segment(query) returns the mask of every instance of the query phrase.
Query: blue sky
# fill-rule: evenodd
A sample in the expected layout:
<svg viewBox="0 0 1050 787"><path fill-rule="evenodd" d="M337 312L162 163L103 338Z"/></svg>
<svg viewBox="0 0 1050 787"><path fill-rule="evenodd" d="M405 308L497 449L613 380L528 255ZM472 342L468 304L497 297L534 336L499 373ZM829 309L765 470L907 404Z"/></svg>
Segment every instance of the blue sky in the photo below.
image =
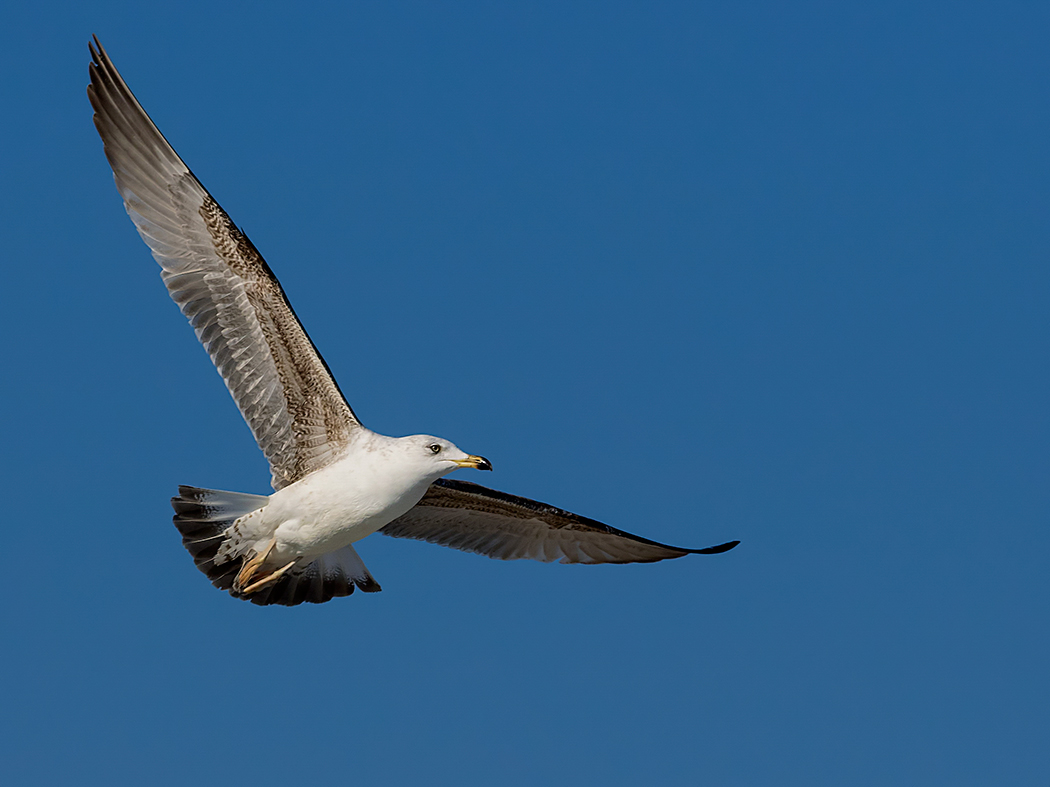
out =
<svg viewBox="0 0 1050 787"><path fill-rule="evenodd" d="M0 766L13 784L193 784L358 781L373 784L1045 784L1050 777L1048 635L1050 189L1048 8L1038 3L410 3L150 5L104 2L3 10L6 122L1 124L5 269L5 584ZM88 36L97 32L140 100L190 166L265 255L362 420L382 433L437 433L493 460L496 473L458 475L555 504L653 538L695 547L741 538L735 552L650 565L591 567L504 563L413 542L370 537L359 550L385 592L292 609L256 608L212 589L181 548L167 501L179 483L265 493L269 472L223 386L165 291L114 190L85 94Z"/></svg>

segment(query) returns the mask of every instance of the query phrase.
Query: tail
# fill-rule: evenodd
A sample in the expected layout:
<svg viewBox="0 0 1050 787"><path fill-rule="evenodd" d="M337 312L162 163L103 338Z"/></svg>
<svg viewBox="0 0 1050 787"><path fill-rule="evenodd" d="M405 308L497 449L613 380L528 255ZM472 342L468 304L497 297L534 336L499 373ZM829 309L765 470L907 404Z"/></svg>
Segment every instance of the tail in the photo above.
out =
<svg viewBox="0 0 1050 787"><path fill-rule="evenodd" d="M184 545L198 567L217 588L228 591L235 597L245 599L259 605L277 604L291 606L305 602L322 603L338 596L350 595L356 586L365 592L377 592L382 589L368 571L351 545L319 557L310 563L294 567L277 581L248 595L241 594L233 588L234 582L246 558L242 556L217 563L217 553L227 538L227 532L239 518L265 507L269 500L267 496L180 486L179 495L170 501L176 514L172 520L182 535Z"/></svg>
<svg viewBox="0 0 1050 787"><path fill-rule="evenodd" d="M205 489L188 486L179 486L179 497L173 497L171 503L175 513L173 521L183 537L183 544L200 570L205 573L215 586L224 590L230 590L243 562L242 558L216 563L216 554L225 541L227 531L238 518L267 506L268 496Z"/></svg>

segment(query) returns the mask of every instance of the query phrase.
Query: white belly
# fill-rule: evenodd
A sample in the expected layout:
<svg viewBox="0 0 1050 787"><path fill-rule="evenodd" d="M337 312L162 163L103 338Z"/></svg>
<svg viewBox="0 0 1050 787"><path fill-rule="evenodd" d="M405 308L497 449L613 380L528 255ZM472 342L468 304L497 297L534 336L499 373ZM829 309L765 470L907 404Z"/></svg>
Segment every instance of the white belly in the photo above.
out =
<svg viewBox="0 0 1050 787"><path fill-rule="evenodd" d="M273 557L276 561L315 557L338 549L368 536L406 512L420 500L429 485L430 479L406 478L381 457L371 456L369 463L346 458L275 493L263 513L266 529L277 538Z"/></svg>

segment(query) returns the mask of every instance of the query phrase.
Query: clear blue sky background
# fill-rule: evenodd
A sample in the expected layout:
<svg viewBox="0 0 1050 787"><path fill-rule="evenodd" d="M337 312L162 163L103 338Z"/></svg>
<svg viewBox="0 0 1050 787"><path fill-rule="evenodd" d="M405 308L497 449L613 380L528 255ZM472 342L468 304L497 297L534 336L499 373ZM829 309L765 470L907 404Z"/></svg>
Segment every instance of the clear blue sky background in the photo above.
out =
<svg viewBox="0 0 1050 787"><path fill-rule="evenodd" d="M430 3L239 4L189 1L172 4L93 2L4 11L3 233L4 577L0 775L5 784L856 784L1050 784L1048 302L1050 298L1050 64L1047 4L990 2ZM88 35L97 32L143 104L193 169L267 257L359 415L379 432L439 434L492 459L496 473L458 475L566 507L656 539L698 547L739 537L735 552L650 565L589 567L499 562L418 543L371 537L359 549L385 591L313 607L259 609L214 590L182 551L167 502L178 482L265 493L267 466L121 207L85 99Z"/></svg>

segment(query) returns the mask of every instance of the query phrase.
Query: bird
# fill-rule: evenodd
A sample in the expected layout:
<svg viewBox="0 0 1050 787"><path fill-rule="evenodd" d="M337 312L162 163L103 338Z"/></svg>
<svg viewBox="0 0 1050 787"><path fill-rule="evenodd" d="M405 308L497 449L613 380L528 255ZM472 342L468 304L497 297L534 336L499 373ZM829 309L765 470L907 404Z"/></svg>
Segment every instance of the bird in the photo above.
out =
<svg viewBox="0 0 1050 787"><path fill-rule="evenodd" d="M488 458L464 452L448 440L428 435L389 437L370 430L359 420L292 308L284 290L263 257L180 158L128 88L97 36L91 37L88 95L96 128L128 214L161 269L162 280L212 360L270 465L273 494L259 495L181 485L171 502L183 545L213 586L260 606L327 602L360 590L369 594L381 590L353 545L373 533L428 542L499 559L589 564L651 562L693 554L719 554L736 547L739 541L698 549L669 546L546 504L445 476L458 468L492 471Z"/></svg>

